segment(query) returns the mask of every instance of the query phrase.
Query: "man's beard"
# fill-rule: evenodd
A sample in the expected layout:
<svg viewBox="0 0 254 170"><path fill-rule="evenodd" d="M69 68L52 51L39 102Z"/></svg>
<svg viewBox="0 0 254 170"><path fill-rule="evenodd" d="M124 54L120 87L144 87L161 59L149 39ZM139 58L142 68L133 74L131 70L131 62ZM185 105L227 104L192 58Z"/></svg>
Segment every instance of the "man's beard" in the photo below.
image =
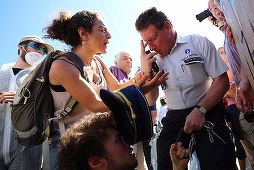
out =
<svg viewBox="0 0 254 170"><path fill-rule="evenodd" d="M25 62L26 62L25 58L26 52L22 51L20 55L22 60Z"/></svg>
<svg viewBox="0 0 254 170"><path fill-rule="evenodd" d="M138 162L137 159L132 159L134 160L130 162L132 163L122 165L118 165L115 161L115 160L112 159L108 156L107 156L104 158L108 161L108 165L107 170L133 170L138 166Z"/></svg>

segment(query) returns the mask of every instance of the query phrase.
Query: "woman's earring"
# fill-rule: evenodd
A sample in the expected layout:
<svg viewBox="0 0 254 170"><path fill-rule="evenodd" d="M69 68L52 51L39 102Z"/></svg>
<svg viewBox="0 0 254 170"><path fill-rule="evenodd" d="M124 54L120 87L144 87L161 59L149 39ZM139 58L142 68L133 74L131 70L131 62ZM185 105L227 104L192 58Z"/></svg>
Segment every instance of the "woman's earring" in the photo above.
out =
<svg viewBox="0 0 254 170"><path fill-rule="evenodd" d="M82 40L82 44L85 44L84 40L83 42Z"/></svg>

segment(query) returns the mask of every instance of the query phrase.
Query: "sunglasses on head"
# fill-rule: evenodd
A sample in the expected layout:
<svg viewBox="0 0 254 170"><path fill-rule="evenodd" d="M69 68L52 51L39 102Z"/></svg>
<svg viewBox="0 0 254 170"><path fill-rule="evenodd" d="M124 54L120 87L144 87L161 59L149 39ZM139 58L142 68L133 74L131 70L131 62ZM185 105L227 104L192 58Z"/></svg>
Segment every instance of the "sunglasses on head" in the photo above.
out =
<svg viewBox="0 0 254 170"><path fill-rule="evenodd" d="M37 50L41 50L45 56L47 53L47 48L43 48L42 49L41 44L37 43L31 43L27 44L23 44L24 47L29 46Z"/></svg>

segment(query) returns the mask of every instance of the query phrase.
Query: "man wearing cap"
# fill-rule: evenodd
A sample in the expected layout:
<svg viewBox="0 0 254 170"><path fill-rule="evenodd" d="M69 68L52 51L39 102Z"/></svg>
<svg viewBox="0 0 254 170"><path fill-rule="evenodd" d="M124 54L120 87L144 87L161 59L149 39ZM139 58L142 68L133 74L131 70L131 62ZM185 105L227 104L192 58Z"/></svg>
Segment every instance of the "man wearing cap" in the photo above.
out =
<svg viewBox="0 0 254 170"><path fill-rule="evenodd" d="M41 169L41 146L30 147L26 147L19 144L15 139L14 131L13 131L11 123L11 106L17 89L21 83L29 73L32 69L35 66L41 62L47 53L53 50L53 47L45 43L40 37L36 36L26 36L19 41L18 46L18 57L15 63L8 63L1 66L0 71L0 137L0 169L23 170L28 170Z"/></svg>

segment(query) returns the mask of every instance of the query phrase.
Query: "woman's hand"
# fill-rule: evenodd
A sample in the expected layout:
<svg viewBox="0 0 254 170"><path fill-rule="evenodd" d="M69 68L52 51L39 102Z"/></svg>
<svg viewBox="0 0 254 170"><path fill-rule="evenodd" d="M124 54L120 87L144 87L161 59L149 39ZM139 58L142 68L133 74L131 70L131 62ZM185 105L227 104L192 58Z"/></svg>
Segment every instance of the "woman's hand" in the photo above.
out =
<svg viewBox="0 0 254 170"><path fill-rule="evenodd" d="M164 73L161 71L159 71L152 79L151 77L151 73L148 73L143 76L138 83L138 87L142 90L144 94L146 94L153 89L157 87L163 83L168 79L167 76L169 74L168 72Z"/></svg>

